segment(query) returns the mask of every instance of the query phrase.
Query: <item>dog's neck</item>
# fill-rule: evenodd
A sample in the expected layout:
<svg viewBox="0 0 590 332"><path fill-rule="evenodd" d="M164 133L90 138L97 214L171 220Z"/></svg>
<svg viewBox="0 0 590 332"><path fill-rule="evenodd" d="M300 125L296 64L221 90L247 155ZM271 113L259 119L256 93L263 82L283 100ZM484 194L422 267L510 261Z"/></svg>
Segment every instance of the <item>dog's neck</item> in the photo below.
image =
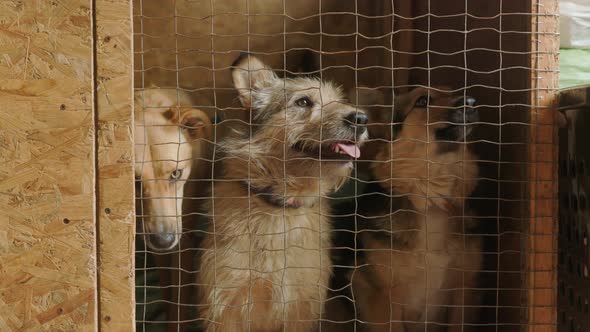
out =
<svg viewBox="0 0 590 332"><path fill-rule="evenodd" d="M269 147L260 142L254 141L250 144L246 140L226 140L224 144L223 177L229 180L239 180L246 189L250 188L250 193L258 192L257 197L264 199L269 203L282 207L286 204L290 207L309 207L317 205L321 198L333 191L346 179L347 172L342 171L343 175L332 172L321 173L321 166L318 161L302 159L301 160L281 155L272 155ZM283 152L283 147L272 147Z"/></svg>
<svg viewBox="0 0 590 332"><path fill-rule="evenodd" d="M393 210L402 209L408 209L423 214L431 213L436 210L444 211L448 213L452 214L458 211L462 211L465 203L465 198L473 189L464 190L460 184L449 189L448 194L442 195L422 184L422 186L415 181L397 180L391 187L387 188L387 182L379 182L379 191L391 197L391 207ZM428 189L429 194L426 194L425 188Z"/></svg>
<svg viewBox="0 0 590 332"><path fill-rule="evenodd" d="M452 197L433 194L427 196L424 191L415 191L401 192L393 192L394 196L408 195L407 200L412 206L414 211L425 214L431 213L431 211L437 210L444 211L451 214L462 210L465 203L465 195L461 190L453 191Z"/></svg>
<svg viewBox="0 0 590 332"><path fill-rule="evenodd" d="M275 189L271 186L259 187L252 185L250 181L246 180L241 182L242 186L245 188L249 195L252 194L257 197L263 200L267 203L276 207L296 209L301 207L305 204L303 201L298 199L295 197L287 197L275 191Z"/></svg>
<svg viewBox="0 0 590 332"><path fill-rule="evenodd" d="M465 204L465 200L471 195L475 188L475 180L478 175L478 170L476 164L468 164L463 167L448 168L443 171L429 174L424 178L412 178L416 176L412 174L407 175L392 173L391 180L382 182L383 189L395 196L406 196L413 206L415 210L421 213L431 213L428 211L437 210L445 211L452 214L456 211L462 211Z"/></svg>

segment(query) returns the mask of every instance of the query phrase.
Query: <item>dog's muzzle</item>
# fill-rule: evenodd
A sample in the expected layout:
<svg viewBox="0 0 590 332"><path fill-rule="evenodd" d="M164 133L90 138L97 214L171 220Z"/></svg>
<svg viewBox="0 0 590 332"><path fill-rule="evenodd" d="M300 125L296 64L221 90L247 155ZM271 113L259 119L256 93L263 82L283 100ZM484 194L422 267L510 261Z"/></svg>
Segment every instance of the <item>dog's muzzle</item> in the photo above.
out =
<svg viewBox="0 0 590 332"><path fill-rule="evenodd" d="M369 120L367 115L361 111L355 111L350 113L345 117L344 121L347 126L355 130L357 137L361 137L367 130L366 126Z"/></svg>
<svg viewBox="0 0 590 332"><path fill-rule="evenodd" d="M160 234L150 234L146 236L146 238L149 247L155 250L160 251L164 251L172 249L177 243L177 236L172 233L164 233Z"/></svg>
<svg viewBox="0 0 590 332"><path fill-rule="evenodd" d="M476 102L475 98L471 97L465 97L457 100L454 106L453 104L453 109L449 110L448 121L451 124L436 131L436 139L444 141L462 141L473 131L473 123L479 122L479 114L476 108L474 107Z"/></svg>
<svg viewBox="0 0 590 332"><path fill-rule="evenodd" d="M472 97L468 96L458 100L455 104L456 109L452 111L450 122L457 124L467 124L474 123L479 121L479 113L475 107L476 99Z"/></svg>

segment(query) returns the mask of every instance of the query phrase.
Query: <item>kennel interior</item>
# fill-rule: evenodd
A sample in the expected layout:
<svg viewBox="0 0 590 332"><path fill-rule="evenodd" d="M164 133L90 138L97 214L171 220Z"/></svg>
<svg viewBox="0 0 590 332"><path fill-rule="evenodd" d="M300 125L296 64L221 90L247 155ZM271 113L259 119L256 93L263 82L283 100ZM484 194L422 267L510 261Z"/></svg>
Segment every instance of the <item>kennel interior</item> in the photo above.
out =
<svg viewBox="0 0 590 332"><path fill-rule="evenodd" d="M558 28L557 1L413 1L330 1L306 0L298 2L256 1L170 1L134 0L135 92L151 87L178 90L191 96L191 106L208 111L222 137L221 123L231 126L248 119L239 108L231 82L230 66L242 51L256 55L285 75L308 72L342 85L345 91L358 87L399 95L418 87L433 87L475 97L481 117L476 136L470 144L479 156L480 174L479 185L471 200L477 221L484 227L480 235L485 244L482 254L485 263L480 274L482 282L477 291L481 296L481 318L470 327L480 330L550 330L556 327L556 231L555 130L550 108L556 101ZM198 266L189 271L176 267L169 267L178 277L186 278L179 287L161 284L158 267L148 247L137 236L136 269L137 328L145 331L168 323L197 327L199 318L170 317L168 300L191 309L199 306L187 298L161 298L167 289L179 295L191 292ZM370 177L360 166L356 172L357 183L339 197L352 194L352 205ZM181 259L195 259L188 253L199 254L198 240L180 245ZM206 228L198 217L195 225L183 229L189 236L198 237ZM391 100L386 100L381 111L394 111ZM184 211L183 215L204 217L205 212ZM352 315L358 326L364 324Z"/></svg>
<svg viewBox="0 0 590 332"><path fill-rule="evenodd" d="M556 0L495 1L366 1L306 0L301 1L175 0L97 0L15 1L0 2L0 50L0 106L0 234L0 330L44 329L51 330L101 329L106 330L161 330L167 328L199 329L192 295L198 264L184 271L182 262L192 261L200 249L189 240L203 234L202 211L182 211L187 223L181 245L167 259L168 266L156 262L160 255L144 245L141 228L136 231L133 168L143 160L134 160L134 112L142 112L132 96L153 87L190 95L190 106L203 110L215 124L215 136L248 118L237 105L228 70L240 51L258 55L280 72L310 72L341 84L345 91L358 86L399 95L419 86L444 88L477 98L481 120L472 145L480 157L480 186L472 198L477 220L487 228L481 235L486 244L481 279L481 319L464 329L515 331L519 330L552 331L569 319L557 319L557 149L553 107L557 100L558 13ZM356 196L369 176L359 167L354 176L359 179L337 197ZM198 202L204 198L187 190L188 198ZM366 326L356 316L349 319L360 328ZM186 320L179 321L182 307L188 309ZM383 109L393 108L389 100Z"/></svg>

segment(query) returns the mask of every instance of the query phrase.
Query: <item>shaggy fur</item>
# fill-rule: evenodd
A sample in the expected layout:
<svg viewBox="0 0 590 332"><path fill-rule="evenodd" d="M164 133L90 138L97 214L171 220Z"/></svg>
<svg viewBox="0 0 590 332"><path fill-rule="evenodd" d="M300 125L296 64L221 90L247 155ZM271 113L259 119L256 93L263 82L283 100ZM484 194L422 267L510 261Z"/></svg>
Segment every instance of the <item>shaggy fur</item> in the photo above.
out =
<svg viewBox="0 0 590 332"><path fill-rule="evenodd" d="M205 305L200 314L207 330L226 331L310 331L316 324L321 315L331 270L329 251L330 243L329 205L324 198L347 180L353 166L352 157L340 158L332 153L333 142L345 141L358 147L368 136L364 126L347 123L346 118L352 114L360 114L366 119L364 113L344 103L341 90L332 84L311 78L280 79L256 57L242 56L235 62L232 76L242 104L252 111L252 125L249 131L225 140L222 145L224 174L222 180L216 181L209 210L211 223L208 235L204 240L199 279L201 302ZM263 195L271 195L273 199L268 199Z"/></svg>
<svg viewBox="0 0 590 332"><path fill-rule="evenodd" d="M383 127L371 132L371 136L378 135L384 140L371 143L376 154L370 168L376 181L358 202L357 219L360 230L354 244L362 251L356 254L356 261L347 264L357 266L342 285L349 283L356 316L367 331L423 331L427 327L429 331L462 331L463 324L476 320L478 300L476 288L482 259L480 237L468 234L476 226L465 206L465 201L475 188L478 169L474 155L464 142L472 127L469 123L477 121L477 111L472 108L473 100L468 100L469 106L464 106L462 97L424 89L416 89L408 94L395 99L395 111L372 116L372 121L394 124L388 133ZM334 312L328 316L342 317L342 307L334 305ZM355 315L349 307L350 316Z"/></svg>

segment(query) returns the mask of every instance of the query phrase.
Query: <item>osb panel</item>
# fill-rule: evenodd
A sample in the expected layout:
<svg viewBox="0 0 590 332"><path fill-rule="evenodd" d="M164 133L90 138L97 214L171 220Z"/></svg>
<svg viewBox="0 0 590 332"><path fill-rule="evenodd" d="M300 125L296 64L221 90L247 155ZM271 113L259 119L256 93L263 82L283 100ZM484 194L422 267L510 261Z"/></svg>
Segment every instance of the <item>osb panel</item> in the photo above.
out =
<svg viewBox="0 0 590 332"><path fill-rule="evenodd" d="M557 143L556 108L558 104L558 66L559 38L557 32L559 28L559 7L558 0L532 0L532 14L539 14L532 19L531 55L531 104L536 106L532 108L531 119L531 144L529 152L530 163L529 172L530 218L528 244L529 255L527 265L528 276L527 280L528 298L528 331L557 331L557 325L557 197L558 186L557 170L558 147Z"/></svg>
<svg viewBox="0 0 590 332"><path fill-rule="evenodd" d="M132 16L130 0L96 0L96 23L97 117L98 163L97 176L99 244L98 248L99 266L99 329L105 331L132 331L134 327L134 270L133 266L135 221L134 212L134 189L132 117L132 54L131 43L132 31L131 22Z"/></svg>
<svg viewBox="0 0 590 332"><path fill-rule="evenodd" d="M94 330L96 325L96 275L94 211L94 156L93 152L94 138L92 108L92 44L90 0L16 1L0 1L0 331L74 331Z"/></svg>

